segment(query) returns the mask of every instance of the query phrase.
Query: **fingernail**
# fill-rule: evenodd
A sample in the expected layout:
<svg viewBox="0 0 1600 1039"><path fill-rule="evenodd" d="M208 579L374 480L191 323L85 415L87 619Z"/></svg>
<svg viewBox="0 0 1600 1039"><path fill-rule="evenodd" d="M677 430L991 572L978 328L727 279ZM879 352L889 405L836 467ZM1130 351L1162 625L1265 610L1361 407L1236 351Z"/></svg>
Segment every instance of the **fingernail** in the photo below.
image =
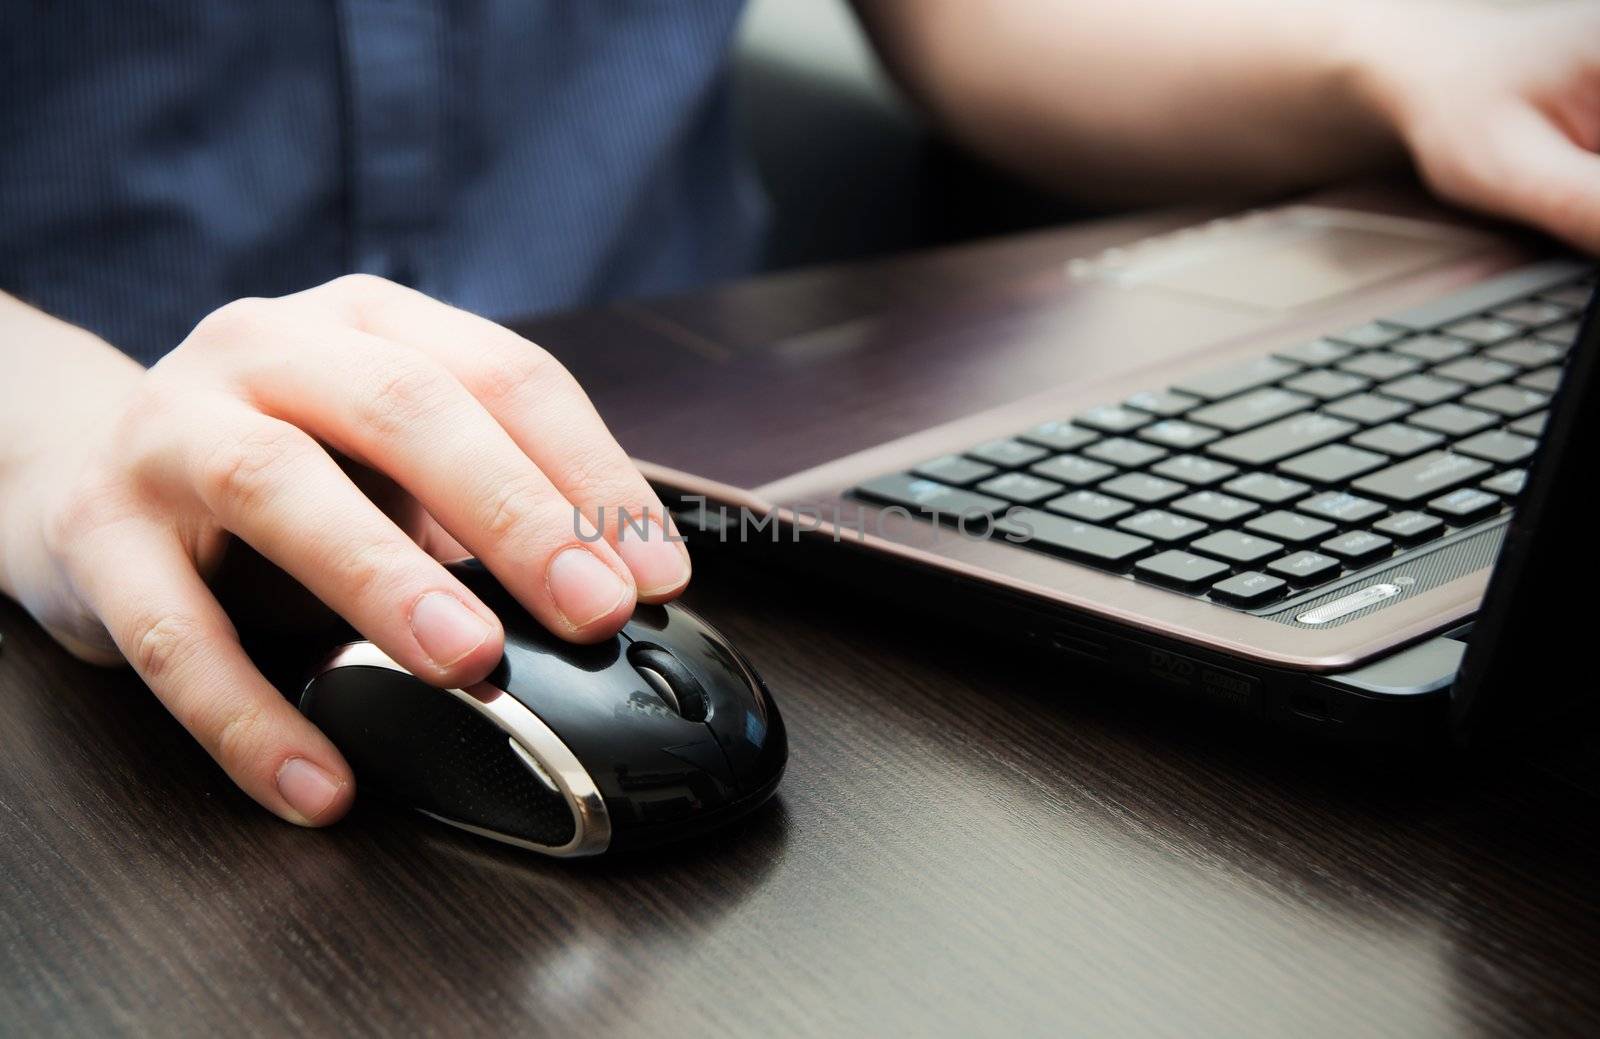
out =
<svg viewBox="0 0 1600 1039"><path fill-rule="evenodd" d="M318 766L302 758L291 758L280 767L276 779L277 790L291 808L308 821L316 821L337 798L343 785Z"/></svg>
<svg viewBox="0 0 1600 1039"><path fill-rule="evenodd" d="M573 628L580 629L615 610L628 592L627 586L615 572L586 549L574 547L563 550L552 560L547 573L547 584L557 608Z"/></svg>
<svg viewBox="0 0 1600 1039"><path fill-rule="evenodd" d="M689 565L681 545L668 540L666 531L654 520L649 520L643 532L624 524L618 535L617 550L632 573L641 595L657 595L677 589L687 581L689 574Z"/></svg>
<svg viewBox="0 0 1600 1039"><path fill-rule="evenodd" d="M418 644L437 667L447 667L462 659L484 642L490 633L490 625L451 594L440 592L428 592L419 597L411 611L411 627Z"/></svg>

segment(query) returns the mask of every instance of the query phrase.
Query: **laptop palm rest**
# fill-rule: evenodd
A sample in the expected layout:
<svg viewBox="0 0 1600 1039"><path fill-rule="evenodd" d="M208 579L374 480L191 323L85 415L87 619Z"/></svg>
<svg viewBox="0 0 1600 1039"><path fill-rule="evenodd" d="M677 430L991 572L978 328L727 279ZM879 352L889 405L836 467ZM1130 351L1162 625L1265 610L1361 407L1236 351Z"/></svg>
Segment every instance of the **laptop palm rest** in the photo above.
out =
<svg viewBox="0 0 1600 1039"><path fill-rule="evenodd" d="M1482 275L1461 262L1494 253L1497 240L1458 225L1321 205L1299 205L1149 236L1149 220L1125 224L1144 237L1127 240L1075 258L1076 238L1064 237L1060 257L1051 261L1044 249L1034 272L876 309L865 287L848 316L759 344L727 341L714 309L702 316L670 308L670 323L653 311L636 344L647 378L603 381L593 396L604 417L632 457L715 484L752 491L857 452L1057 389L1085 389L1121 376L1148 370L1150 385L1162 385L1170 367L1281 329L1285 337L1344 320L1355 323L1375 311L1406 305L1451 280ZM559 339L536 332L540 341L581 374L594 351L581 345L568 356Z"/></svg>

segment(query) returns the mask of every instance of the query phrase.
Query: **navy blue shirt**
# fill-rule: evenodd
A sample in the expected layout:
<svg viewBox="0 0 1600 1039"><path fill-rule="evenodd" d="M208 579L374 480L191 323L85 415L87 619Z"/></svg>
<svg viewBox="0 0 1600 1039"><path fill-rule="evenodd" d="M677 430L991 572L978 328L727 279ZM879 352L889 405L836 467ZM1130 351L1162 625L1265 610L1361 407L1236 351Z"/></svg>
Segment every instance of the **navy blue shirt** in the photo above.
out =
<svg viewBox="0 0 1600 1039"><path fill-rule="evenodd" d="M733 139L725 57L741 0L10 0L0 5L0 289L94 332L147 363L176 345L205 313L236 297L282 295L355 270L383 275L491 318L678 287L749 269L758 251L762 199Z"/></svg>

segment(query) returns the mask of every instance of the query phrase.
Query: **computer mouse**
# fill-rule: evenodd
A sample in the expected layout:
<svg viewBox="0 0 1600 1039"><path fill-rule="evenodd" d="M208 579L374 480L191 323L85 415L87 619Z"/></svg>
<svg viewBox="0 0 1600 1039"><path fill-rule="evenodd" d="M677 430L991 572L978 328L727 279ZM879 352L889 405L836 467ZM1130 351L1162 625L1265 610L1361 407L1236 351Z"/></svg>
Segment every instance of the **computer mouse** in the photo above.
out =
<svg viewBox="0 0 1600 1039"><path fill-rule="evenodd" d="M414 677L367 641L337 647L309 676L298 706L344 752L363 792L375 792L464 830L553 856L583 856L652 846L695 836L740 818L767 801L777 789L787 761L786 730L770 692L745 658L706 622L682 606L640 606L620 634L597 645L573 645L550 634L475 562L450 567L500 616L507 636L504 658L490 678L469 688L441 690Z"/></svg>

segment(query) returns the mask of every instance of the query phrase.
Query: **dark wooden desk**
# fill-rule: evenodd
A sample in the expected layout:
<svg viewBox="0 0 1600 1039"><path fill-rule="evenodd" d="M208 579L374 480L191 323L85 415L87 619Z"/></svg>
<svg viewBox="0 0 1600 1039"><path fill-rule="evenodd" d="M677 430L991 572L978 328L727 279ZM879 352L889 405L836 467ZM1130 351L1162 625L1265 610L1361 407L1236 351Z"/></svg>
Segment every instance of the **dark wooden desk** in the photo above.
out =
<svg viewBox="0 0 1600 1039"><path fill-rule="evenodd" d="M1106 680L855 603L841 607L838 593L704 556L690 601L746 649L779 696L791 733L793 761L778 802L734 834L660 857L561 864L516 854L368 802L330 832L305 832L275 821L240 795L130 675L82 667L57 649L12 605L0 609L0 1033L455 1034L880 1034L1541 1035L1600 1031L1600 867L1595 806L1524 769L1468 770L1447 760L1368 761L1221 733L1203 718L1174 717ZM859 314L1034 269L1109 231L1091 228L858 268L793 275L677 300L541 321L534 330L596 387L619 375L599 344L672 341L687 349L744 349Z"/></svg>

